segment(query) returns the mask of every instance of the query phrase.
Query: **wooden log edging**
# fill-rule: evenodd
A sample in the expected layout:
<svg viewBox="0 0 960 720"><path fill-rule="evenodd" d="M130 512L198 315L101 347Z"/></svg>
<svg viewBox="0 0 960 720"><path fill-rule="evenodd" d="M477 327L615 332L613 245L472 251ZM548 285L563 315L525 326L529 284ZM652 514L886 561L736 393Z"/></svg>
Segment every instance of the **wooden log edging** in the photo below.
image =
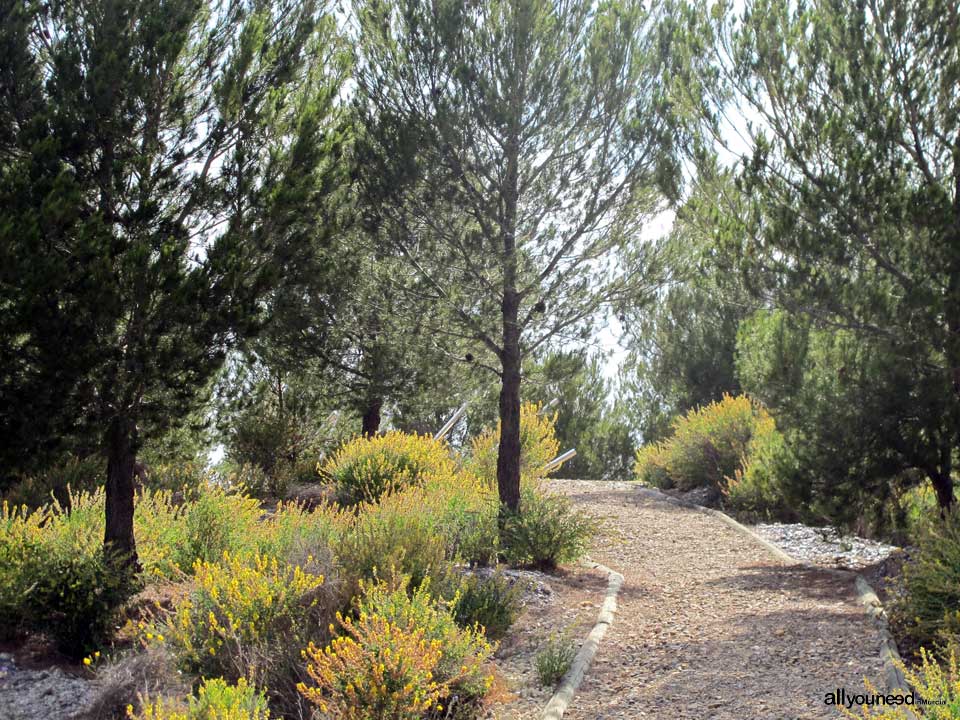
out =
<svg viewBox="0 0 960 720"><path fill-rule="evenodd" d="M739 533L748 537L761 545L781 561L808 569L853 579L859 602L864 608L868 616L873 622L881 641L881 660L883 665L884 683L888 692L901 691L908 694L910 690L903 673L898 666L902 661L895 640L890 632L886 614L880 601L874 590L862 575L853 571L831 568L826 568L798 560L787 553L781 548L767 540L721 511L706 507L668 495L656 489L638 486L637 491L642 495L716 517Z"/></svg>
<svg viewBox="0 0 960 720"><path fill-rule="evenodd" d="M586 559L583 564L606 573L608 578L608 586L596 623L581 646L570 667L563 677L555 692L545 707L541 716L542 720L560 720L572 701L588 670L593 661L602 639L613 622L617 607L617 596L624 581L623 575L601 564Z"/></svg>

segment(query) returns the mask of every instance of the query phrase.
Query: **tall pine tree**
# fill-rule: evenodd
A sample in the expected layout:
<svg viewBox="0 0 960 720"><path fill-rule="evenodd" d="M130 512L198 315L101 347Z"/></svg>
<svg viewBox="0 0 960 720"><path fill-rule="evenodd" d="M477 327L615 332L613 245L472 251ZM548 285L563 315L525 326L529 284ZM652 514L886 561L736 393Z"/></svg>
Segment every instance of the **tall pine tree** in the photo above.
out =
<svg viewBox="0 0 960 720"><path fill-rule="evenodd" d="M714 216L725 229L724 241L731 253L741 257L744 281L788 310L804 313L824 325L847 329L901 357L903 366L917 369L916 384L931 387L939 382L942 395L953 396L946 413L952 447L960 445L960 8L952 1L868 0L855 3L827 0L796 3L785 0L756 0L735 14L726 3L697 2L681 3L687 41L677 47L678 66L687 66L674 100L698 120L703 138L720 143L737 158L738 199L717 195ZM944 452L926 467L942 508L953 504L952 452ZM916 412L942 413L938 407L916 404ZM941 425L939 415L923 421L929 427Z"/></svg>
<svg viewBox="0 0 960 720"><path fill-rule="evenodd" d="M501 432L497 468L499 497L505 509L517 510L520 496L519 421L522 358L560 336L581 337L599 306L620 300L629 284L645 280L645 247L634 243L644 220L661 205L661 188L672 189L678 173L671 155L673 140L657 80L661 50L657 43L658 14L633 1L486 0L468 3L457 0L358 0L355 6L358 23L357 105L368 126L363 189L380 205L389 239L430 290L428 301L445 304L453 321L436 331L472 344L471 358L499 375Z"/></svg>
<svg viewBox="0 0 960 720"><path fill-rule="evenodd" d="M334 22L315 1L266 0L5 0L0 38L5 58L0 95L0 342L0 432L21 456L67 432L96 438L107 458L105 547L137 564L133 531L134 467L142 435L187 412L230 348L258 327L264 298L299 263L303 236L316 226L316 213L303 215L303 207L321 204L335 135L328 130L340 76Z"/></svg>

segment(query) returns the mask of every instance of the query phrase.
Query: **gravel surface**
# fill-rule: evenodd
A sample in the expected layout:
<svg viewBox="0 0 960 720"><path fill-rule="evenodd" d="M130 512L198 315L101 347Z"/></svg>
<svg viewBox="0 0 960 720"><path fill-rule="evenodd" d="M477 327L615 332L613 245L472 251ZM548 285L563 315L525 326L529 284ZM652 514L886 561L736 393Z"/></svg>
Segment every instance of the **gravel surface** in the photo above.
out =
<svg viewBox="0 0 960 720"><path fill-rule="evenodd" d="M824 566L859 570L885 560L900 548L851 535L842 535L832 527L816 528L800 524L758 524L752 528L757 534L780 547L791 556L802 561Z"/></svg>
<svg viewBox="0 0 960 720"><path fill-rule="evenodd" d="M529 587L523 612L502 642L495 656L499 682L495 683L491 715L498 720L533 720L540 717L555 688L541 686L536 671L536 656L551 635L567 635L577 647L587 635L595 622L607 585L606 575L598 570L574 565L560 574L547 574L525 571L504 571L509 576L514 576Z"/></svg>
<svg viewBox="0 0 960 720"><path fill-rule="evenodd" d="M823 704L824 695L838 687L861 691L864 677L881 682L880 640L857 600L851 579L782 564L761 547L717 519L652 498L640 497L631 483L576 481L553 482L553 489L566 494L588 512L607 518L606 528L595 542L590 556L625 575L616 619L565 718L572 720L604 720L614 718L657 718L713 720L837 718L836 712Z"/></svg>
<svg viewBox="0 0 960 720"><path fill-rule="evenodd" d="M0 720L72 720L86 705L92 692L89 680L71 675L56 667L40 670L18 668L10 654L0 654Z"/></svg>

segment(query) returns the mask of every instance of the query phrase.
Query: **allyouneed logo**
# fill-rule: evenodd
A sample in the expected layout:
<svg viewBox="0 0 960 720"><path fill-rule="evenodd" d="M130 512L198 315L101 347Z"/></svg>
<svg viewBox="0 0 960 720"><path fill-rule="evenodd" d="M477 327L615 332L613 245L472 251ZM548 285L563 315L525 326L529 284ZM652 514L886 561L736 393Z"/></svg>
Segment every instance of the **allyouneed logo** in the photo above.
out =
<svg viewBox="0 0 960 720"><path fill-rule="evenodd" d="M946 699L928 700L916 696L914 692L899 694L890 693L886 694L869 694L863 693L849 694L842 688L838 688L832 692L825 694L824 701L825 705L844 706L849 710L856 706L881 706L885 705L896 706L904 705L911 706L929 706L946 705Z"/></svg>

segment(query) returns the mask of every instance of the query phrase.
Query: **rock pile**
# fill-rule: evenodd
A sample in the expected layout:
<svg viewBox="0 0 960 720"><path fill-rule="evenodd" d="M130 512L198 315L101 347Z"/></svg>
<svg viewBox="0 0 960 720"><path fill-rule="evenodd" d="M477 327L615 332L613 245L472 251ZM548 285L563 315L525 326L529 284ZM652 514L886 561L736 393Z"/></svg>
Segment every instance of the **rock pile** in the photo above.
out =
<svg viewBox="0 0 960 720"><path fill-rule="evenodd" d="M787 553L796 559L821 566L857 570L882 562L900 548L852 535L846 535L831 527L816 528L797 523L793 524L774 523L757 525L752 528L757 534L782 548Z"/></svg>

